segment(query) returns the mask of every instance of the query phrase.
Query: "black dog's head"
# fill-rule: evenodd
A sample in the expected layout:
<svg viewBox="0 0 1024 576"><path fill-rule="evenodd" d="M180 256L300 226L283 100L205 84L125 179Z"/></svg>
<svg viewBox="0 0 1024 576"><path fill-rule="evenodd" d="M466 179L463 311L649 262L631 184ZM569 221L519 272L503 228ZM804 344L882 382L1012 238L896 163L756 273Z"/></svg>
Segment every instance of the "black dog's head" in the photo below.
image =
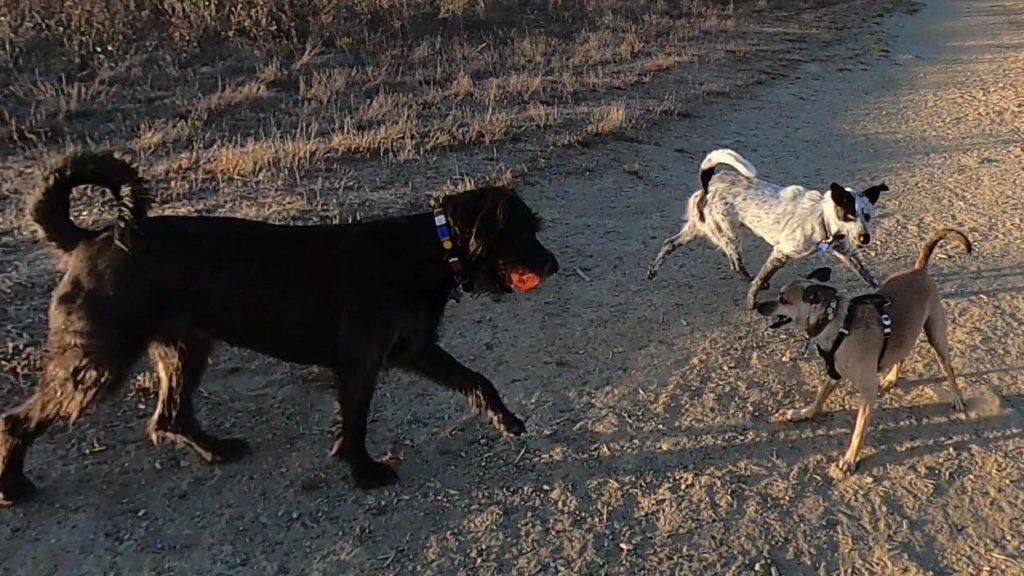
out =
<svg viewBox="0 0 1024 576"><path fill-rule="evenodd" d="M441 200L441 205L451 223L456 242L462 249L467 279L465 290L475 293L500 293L530 290L558 271L559 266L554 255L541 244L537 237L541 224L540 218L532 211L513 189L505 187L485 187L447 196Z"/></svg>

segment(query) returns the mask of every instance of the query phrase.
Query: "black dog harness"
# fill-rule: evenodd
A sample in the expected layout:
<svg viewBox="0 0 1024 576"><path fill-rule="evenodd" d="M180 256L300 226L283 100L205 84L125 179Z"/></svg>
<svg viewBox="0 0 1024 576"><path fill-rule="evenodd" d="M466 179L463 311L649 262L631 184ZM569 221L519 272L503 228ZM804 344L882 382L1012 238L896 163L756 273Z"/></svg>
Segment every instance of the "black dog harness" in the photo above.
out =
<svg viewBox="0 0 1024 576"><path fill-rule="evenodd" d="M830 349L826 350L819 346L817 348L820 355L825 361L829 376L836 381L842 378L835 365L835 355L842 343L849 334L853 320L853 310L857 305L870 304L874 306L878 314L883 333L883 342L878 358L878 370L881 370L881 363L887 348L888 341L892 333L892 319L886 310L891 302L883 296L876 294L868 294L855 297L849 301L846 315L837 335Z"/></svg>

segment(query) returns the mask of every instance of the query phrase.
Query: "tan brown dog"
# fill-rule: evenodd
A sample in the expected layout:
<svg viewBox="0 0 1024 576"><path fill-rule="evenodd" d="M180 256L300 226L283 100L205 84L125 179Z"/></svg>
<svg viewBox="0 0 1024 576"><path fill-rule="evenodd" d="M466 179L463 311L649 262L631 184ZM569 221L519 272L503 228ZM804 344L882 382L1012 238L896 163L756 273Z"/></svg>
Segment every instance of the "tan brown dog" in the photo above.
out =
<svg viewBox="0 0 1024 576"><path fill-rule="evenodd" d="M860 402L853 437L848 450L836 466L843 472L852 472L855 468L867 425L880 391L888 390L897 383L902 366L923 330L941 365L953 395L953 407L960 412L965 409L964 400L951 366L945 312L935 284L928 276L926 267L936 246L943 240L954 240L969 253L973 252L971 242L963 233L949 228L936 231L922 247L914 267L888 277L876 293L850 298L839 295L835 288L821 283L830 280L830 268L818 268L803 280L791 282L781 289L777 300L759 303L756 308L760 314L774 319L769 328L776 329L787 326L806 333L810 341L816 344L829 369L830 379L820 386L814 404L802 409L790 409L779 413L788 421L798 421L812 418L818 414L841 377L845 377L858 388ZM878 376L884 369L889 371L880 384Z"/></svg>

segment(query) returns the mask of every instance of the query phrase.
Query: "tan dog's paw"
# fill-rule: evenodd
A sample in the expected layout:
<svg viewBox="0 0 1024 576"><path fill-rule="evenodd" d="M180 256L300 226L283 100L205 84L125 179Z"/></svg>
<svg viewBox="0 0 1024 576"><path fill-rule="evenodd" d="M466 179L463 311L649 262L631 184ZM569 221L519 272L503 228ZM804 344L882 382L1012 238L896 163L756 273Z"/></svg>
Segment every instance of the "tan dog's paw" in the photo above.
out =
<svg viewBox="0 0 1024 576"><path fill-rule="evenodd" d="M851 458L845 455L840 460L835 463L830 471L830 475L835 479L843 479L853 474L856 470L857 463L855 458Z"/></svg>
<svg viewBox="0 0 1024 576"><path fill-rule="evenodd" d="M809 409L783 409L776 413L773 418L774 420L779 421L797 422L806 420L810 418Z"/></svg>

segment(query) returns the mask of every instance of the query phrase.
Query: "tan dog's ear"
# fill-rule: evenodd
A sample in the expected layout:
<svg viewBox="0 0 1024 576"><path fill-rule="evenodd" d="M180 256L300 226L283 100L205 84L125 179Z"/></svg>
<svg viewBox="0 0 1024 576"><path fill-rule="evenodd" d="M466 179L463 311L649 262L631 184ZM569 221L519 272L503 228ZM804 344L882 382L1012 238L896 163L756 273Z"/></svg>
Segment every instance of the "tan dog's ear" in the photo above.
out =
<svg viewBox="0 0 1024 576"><path fill-rule="evenodd" d="M815 305L825 303L832 299L837 292L837 289L824 285L813 285L806 288L803 293L802 298L805 303Z"/></svg>

